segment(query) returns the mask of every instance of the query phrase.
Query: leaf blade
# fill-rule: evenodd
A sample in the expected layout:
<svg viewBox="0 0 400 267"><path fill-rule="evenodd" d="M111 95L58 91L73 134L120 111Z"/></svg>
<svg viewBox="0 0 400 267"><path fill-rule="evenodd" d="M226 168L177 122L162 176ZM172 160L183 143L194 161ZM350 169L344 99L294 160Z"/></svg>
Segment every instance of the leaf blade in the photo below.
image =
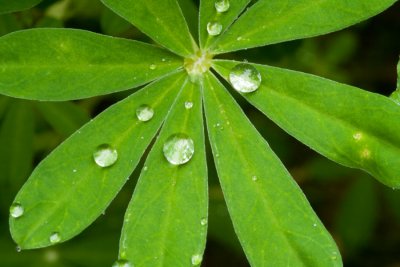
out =
<svg viewBox="0 0 400 267"><path fill-rule="evenodd" d="M102 213L124 184L140 159L144 151L160 127L177 92L174 86L178 85L183 82L184 74L178 73L155 82L115 105L109 108L70 137L50 154L34 171L31 176L17 195L15 201L24 206L25 212L21 218L10 218L10 229L13 238L22 249L29 249L43 247L51 245L49 237L52 232L60 232L61 242L68 240L78 234L90 224ZM115 165L108 168L102 168L96 165L93 159L93 153L100 144L109 144L116 148L119 156ZM140 122L136 117L136 108L144 103L150 105L156 110L153 119L147 122Z"/></svg>
<svg viewBox="0 0 400 267"><path fill-rule="evenodd" d="M14 1L4 0L0 0L0 14L8 13L25 10L33 7L41 2L43 0L22 0Z"/></svg>
<svg viewBox="0 0 400 267"><path fill-rule="evenodd" d="M105 36L81 30L63 29L34 29L12 33L0 38L0 93L14 97L39 100L57 100L55 101L78 99L130 89L142 85L179 69L183 64L179 58L164 50L139 42ZM25 45L32 42L35 44L26 49Z"/></svg>
<svg viewBox="0 0 400 267"><path fill-rule="evenodd" d="M205 79L204 101L209 135L217 171L231 217L237 234L249 261L252 266L286 266L341 266L340 255L334 242L317 217L299 188L266 142L247 119L237 104L215 77L208 74Z"/></svg>

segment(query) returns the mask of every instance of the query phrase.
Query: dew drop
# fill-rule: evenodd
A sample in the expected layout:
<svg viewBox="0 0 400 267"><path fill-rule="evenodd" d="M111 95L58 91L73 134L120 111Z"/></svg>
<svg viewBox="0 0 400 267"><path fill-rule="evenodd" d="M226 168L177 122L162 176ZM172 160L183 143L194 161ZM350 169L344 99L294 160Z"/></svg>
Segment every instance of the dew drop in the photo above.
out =
<svg viewBox="0 0 400 267"><path fill-rule="evenodd" d="M187 101L185 103L185 108L187 109L191 109L193 106L193 102Z"/></svg>
<svg viewBox="0 0 400 267"><path fill-rule="evenodd" d="M11 217L15 218L19 218L20 217L24 214L24 210L23 206L19 203L13 203L10 208L10 213Z"/></svg>
<svg viewBox="0 0 400 267"><path fill-rule="evenodd" d="M214 22L209 22L207 25L207 30L208 34L212 36L216 36L220 34L222 31L222 26L219 22L213 21Z"/></svg>
<svg viewBox="0 0 400 267"><path fill-rule="evenodd" d="M201 263L203 258L202 259L202 255L198 254L196 254L191 257L191 261L192 265L194 265L195 266L200 264Z"/></svg>
<svg viewBox="0 0 400 267"><path fill-rule="evenodd" d="M148 67L152 70L154 70L158 67L154 64L152 64Z"/></svg>
<svg viewBox="0 0 400 267"><path fill-rule="evenodd" d="M256 68L251 65L244 63L242 63L235 66L231 71L229 75L229 79L234 89L241 93L248 93L256 91L259 87L261 83L262 78L260 72Z"/></svg>
<svg viewBox="0 0 400 267"><path fill-rule="evenodd" d="M55 232L51 234L49 238L50 243L55 244L60 242L61 241L61 237L59 233L57 232Z"/></svg>
<svg viewBox="0 0 400 267"><path fill-rule="evenodd" d="M18 253L22 251L22 248L19 246L18 246L15 248Z"/></svg>
<svg viewBox="0 0 400 267"><path fill-rule="evenodd" d="M200 224L203 226L207 225L208 221L207 218L203 218L202 220L201 218Z"/></svg>
<svg viewBox="0 0 400 267"><path fill-rule="evenodd" d="M317 224L315 223L314 222L313 227L317 227Z"/></svg>
<svg viewBox="0 0 400 267"><path fill-rule="evenodd" d="M176 165L181 165L187 163L192 157L194 153L194 143L192 139L185 134L179 133L173 135L168 138L163 147L163 153L165 157L171 164Z"/></svg>
<svg viewBox="0 0 400 267"><path fill-rule="evenodd" d="M98 146L93 154L94 161L95 161L97 165L103 168L111 166L117 161L118 157L118 153L116 149L107 144L103 144L99 146Z"/></svg>
<svg viewBox="0 0 400 267"><path fill-rule="evenodd" d="M112 266L113 267L133 267L133 266L129 261L125 260L119 260L115 262Z"/></svg>
<svg viewBox="0 0 400 267"><path fill-rule="evenodd" d="M229 0L217 0L215 3L215 7L217 11L217 12L222 13L228 11L229 7L230 9L230 4Z"/></svg>
<svg viewBox="0 0 400 267"><path fill-rule="evenodd" d="M252 175L252 181L257 181L258 179L258 177L254 175L253 177Z"/></svg>
<svg viewBox="0 0 400 267"><path fill-rule="evenodd" d="M154 111L150 106L146 105L142 105L138 107L136 111L137 118L141 121L146 122L152 119L154 115Z"/></svg>

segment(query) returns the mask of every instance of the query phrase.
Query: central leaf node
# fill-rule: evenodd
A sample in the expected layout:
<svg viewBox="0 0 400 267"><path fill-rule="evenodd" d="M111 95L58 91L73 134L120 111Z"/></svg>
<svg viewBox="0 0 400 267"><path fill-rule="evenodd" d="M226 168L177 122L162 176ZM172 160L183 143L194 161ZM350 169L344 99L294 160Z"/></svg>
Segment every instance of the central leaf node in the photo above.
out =
<svg viewBox="0 0 400 267"><path fill-rule="evenodd" d="M205 51L203 51L199 50L196 54L191 57L185 58L184 65L185 68L191 78L196 78L200 76L207 71L208 71L211 66L212 59L212 55Z"/></svg>

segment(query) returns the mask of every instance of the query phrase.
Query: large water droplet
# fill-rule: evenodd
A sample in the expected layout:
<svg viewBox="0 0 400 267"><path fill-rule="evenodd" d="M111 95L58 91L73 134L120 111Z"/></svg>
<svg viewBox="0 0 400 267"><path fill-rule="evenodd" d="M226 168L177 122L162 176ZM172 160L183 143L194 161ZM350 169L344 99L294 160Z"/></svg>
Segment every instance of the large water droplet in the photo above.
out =
<svg viewBox="0 0 400 267"><path fill-rule="evenodd" d="M97 165L104 168L107 167L112 166L117 161L118 157L118 153L116 149L107 144L103 144L99 146L98 146L93 154L93 157Z"/></svg>
<svg viewBox="0 0 400 267"><path fill-rule="evenodd" d="M229 7L230 9L230 4L229 0L217 0L215 3L215 7L217 11L217 12L222 13L228 11Z"/></svg>
<svg viewBox="0 0 400 267"><path fill-rule="evenodd" d="M222 26L219 22L213 21L214 22L209 22L207 25L207 30L208 34L212 36L216 36L220 34L222 31Z"/></svg>
<svg viewBox="0 0 400 267"><path fill-rule="evenodd" d="M163 147L163 152L165 157L171 164L176 165L181 165L187 163L192 157L194 153L194 143L192 139L185 134L178 133L180 134L175 134L169 137L165 143Z"/></svg>
<svg viewBox="0 0 400 267"><path fill-rule="evenodd" d="M129 261L125 260L119 260L115 262L114 263L112 266L113 267L133 267L133 266Z"/></svg>
<svg viewBox="0 0 400 267"><path fill-rule="evenodd" d="M24 214L24 210L23 206L19 203L13 203L10 208L10 213L11 217L15 218L19 218L20 217Z"/></svg>
<svg viewBox="0 0 400 267"><path fill-rule="evenodd" d="M194 266L201 264L203 257L202 259L202 255L198 254L196 254L191 257L191 261L192 265L196 265Z"/></svg>
<svg viewBox="0 0 400 267"><path fill-rule="evenodd" d="M60 242L61 241L61 237L59 233L57 232L55 232L51 234L49 238L50 243L55 244Z"/></svg>
<svg viewBox="0 0 400 267"><path fill-rule="evenodd" d="M150 120L153 118L154 112L154 111L150 106L146 105L142 105L138 107L136 111L137 118L141 121L145 122Z"/></svg>
<svg viewBox="0 0 400 267"><path fill-rule="evenodd" d="M242 63L235 66L231 71L229 75L230 82L236 91L243 93L248 93L256 91L260 85L262 80L260 72L256 68L249 64Z"/></svg>

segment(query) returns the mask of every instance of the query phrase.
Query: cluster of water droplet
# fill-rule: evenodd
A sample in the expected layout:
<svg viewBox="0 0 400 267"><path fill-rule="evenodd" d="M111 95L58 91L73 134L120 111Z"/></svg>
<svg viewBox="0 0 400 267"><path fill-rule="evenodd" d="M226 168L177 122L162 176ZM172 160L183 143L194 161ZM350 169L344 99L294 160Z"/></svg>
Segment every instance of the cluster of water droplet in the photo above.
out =
<svg viewBox="0 0 400 267"><path fill-rule="evenodd" d="M219 21L215 20L213 21L208 22L207 27L207 31L210 36L216 36L222 33L223 27L221 23ZM217 0L214 5L218 15L219 14L220 14L228 11L230 7L230 3L229 0Z"/></svg>

